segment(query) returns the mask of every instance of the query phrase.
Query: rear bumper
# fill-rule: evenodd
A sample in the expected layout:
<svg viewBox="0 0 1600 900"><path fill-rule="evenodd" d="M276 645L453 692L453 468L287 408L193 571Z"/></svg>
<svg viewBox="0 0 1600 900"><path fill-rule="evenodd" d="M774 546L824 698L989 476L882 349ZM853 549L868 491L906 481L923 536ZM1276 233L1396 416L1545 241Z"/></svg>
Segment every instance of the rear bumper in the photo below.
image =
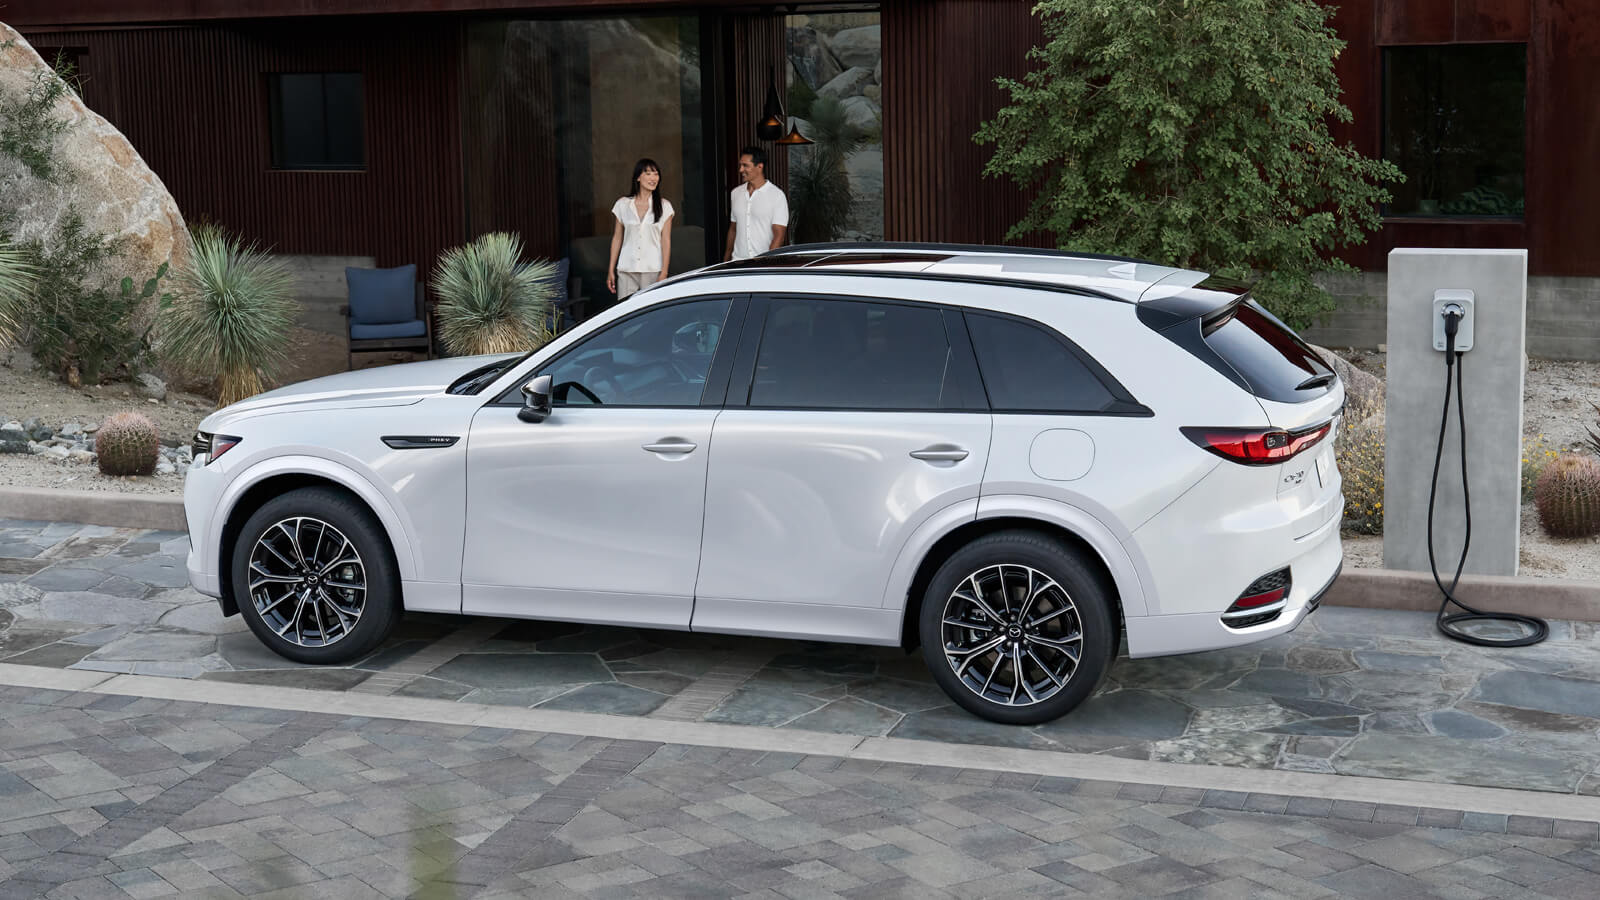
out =
<svg viewBox="0 0 1600 900"><path fill-rule="evenodd" d="M1223 624L1221 610L1184 614L1131 617L1125 623L1130 657L1138 658L1197 652L1250 644L1292 631L1320 604L1342 570L1343 553L1336 519L1332 527L1322 534L1299 556L1288 561L1293 581L1290 595L1282 614L1272 621L1246 628L1232 628Z"/></svg>

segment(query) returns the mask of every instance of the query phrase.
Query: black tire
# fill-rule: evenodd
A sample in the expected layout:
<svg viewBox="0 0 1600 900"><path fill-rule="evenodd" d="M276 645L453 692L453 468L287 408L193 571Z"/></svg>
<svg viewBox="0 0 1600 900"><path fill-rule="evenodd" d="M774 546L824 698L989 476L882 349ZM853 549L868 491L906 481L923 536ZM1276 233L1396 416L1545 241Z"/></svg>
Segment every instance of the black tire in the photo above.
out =
<svg viewBox="0 0 1600 900"><path fill-rule="evenodd" d="M924 659L936 682L959 706L983 718L1006 724L1030 725L1051 721L1069 712L1090 696L1107 675L1117 647L1116 620L1112 613L1113 590L1101 573L1064 542L1042 533L1028 530L1007 530L986 535L962 547L937 570L922 600L919 627ZM1027 625L1046 613L1020 617L1020 599L1035 582L1020 579L1044 575L1061 590L1035 588L1036 602L1051 618L1029 631ZM998 649L961 656L967 679L980 680L986 667L996 681L977 686L969 685L947 652L947 635L954 641L948 647L972 650L1001 640ZM960 586L964 595L978 594L1003 621L992 625L982 606L952 597ZM1071 657L1039 639L1069 647L1075 644L1080 655L1070 671L1064 671ZM979 693L986 686L1001 694L1009 683L1011 696L1004 702ZM958 625L946 629L947 602ZM1033 687L1039 687L1039 700L1032 699Z"/></svg>
<svg viewBox="0 0 1600 900"><path fill-rule="evenodd" d="M234 546L230 589L248 628L271 650L287 659L308 664L338 664L357 660L375 649L390 633L402 613L400 582L388 536L370 509L349 495L332 488L310 487L295 490L268 501L247 520ZM315 577L323 593L312 595L308 584L263 584L258 592L251 589L252 573L252 555L269 530L273 531L272 547L261 546L261 558L277 575L296 576L302 573L289 568L299 561L286 541L297 541L302 552L309 547L344 559L351 557L335 548L337 538L347 539L357 558L352 566L338 567L332 575ZM339 589L338 572L358 571L364 589L355 621L340 621L354 604L335 610L331 602L318 604L308 599L302 607L299 595L342 599L356 596L354 591ZM297 609L286 633L299 634L301 642L284 637L264 618L263 609L281 626L288 607ZM291 529L278 529L278 523L304 519L300 538L287 537ZM338 537L326 529L313 539L314 521L331 527ZM319 567L306 563L305 573Z"/></svg>

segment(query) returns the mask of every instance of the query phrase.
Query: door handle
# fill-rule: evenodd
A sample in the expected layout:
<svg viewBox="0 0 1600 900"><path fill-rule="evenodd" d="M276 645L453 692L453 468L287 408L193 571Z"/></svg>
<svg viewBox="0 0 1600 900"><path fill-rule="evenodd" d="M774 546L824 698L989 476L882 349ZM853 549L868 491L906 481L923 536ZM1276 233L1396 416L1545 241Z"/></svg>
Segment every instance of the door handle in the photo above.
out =
<svg viewBox="0 0 1600 900"><path fill-rule="evenodd" d="M679 438L671 437L661 439L655 442L642 445L643 450L659 454L686 454L696 449L698 444Z"/></svg>
<svg viewBox="0 0 1600 900"><path fill-rule="evenodd" d="M966 449L950 444L936 444L925 448L910 452L910 456L917 459L927 461L939 461L958 462L965 459L970 453Z"/></svg>

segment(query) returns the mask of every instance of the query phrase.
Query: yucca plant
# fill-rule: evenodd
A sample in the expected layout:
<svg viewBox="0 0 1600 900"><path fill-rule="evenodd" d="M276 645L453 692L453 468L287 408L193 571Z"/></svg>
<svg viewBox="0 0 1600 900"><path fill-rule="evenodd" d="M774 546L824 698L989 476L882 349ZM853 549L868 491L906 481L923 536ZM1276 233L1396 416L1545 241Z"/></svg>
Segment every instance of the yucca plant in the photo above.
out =
<svg viewBox="0 0 1600 900"><path fill-rule="evenodd" d="M791 208L792 236L795 243L830 242L849 224L854 195L845 165L847 157L861 146L864 138L861 130L851 123L843 106L836 97L819 97L811 107L810 132L814 143L801 154L793 154L790 177L793 200Z"/></svg>
<svg viewBox="0 0 1600 900"><path fill-rule="evenodd" d="M178 293L165 313L161 345L167 358L185 370L217 379L220 407L260 393L284 358L288 332L299 306L293 298L293 275L282 262L254 245L247 246L215 226L198 226L191 231L193 244L189 264L178 273Z"/></svg>
<svg viewBox="0 0 1600 900"><path fill-rule="evenodd" d="M23 251L0 238L0 348L8 345L16 337L24 318L24 306L34 280L34 270Z"/></svg>
<svg viewBox="0 0 1600 900"><path fill-rule="evenodd" d="M441 338L451 355L473 355L527 351L545 343L551 336L549 318L556 287L551 280L557 267L551 262L523 262L521 240L510 233L485 233L469 244L448 250L441 257L430 281L438 300L437 310Z"/></svg>

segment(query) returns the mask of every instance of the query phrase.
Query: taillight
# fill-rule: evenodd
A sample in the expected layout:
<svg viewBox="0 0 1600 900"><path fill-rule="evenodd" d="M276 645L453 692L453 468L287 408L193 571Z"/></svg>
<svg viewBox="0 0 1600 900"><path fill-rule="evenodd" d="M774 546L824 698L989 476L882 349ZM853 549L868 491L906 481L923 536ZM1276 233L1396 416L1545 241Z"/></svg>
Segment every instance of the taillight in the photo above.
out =
<svg viewBox="0 0 1600 900"><path fill-rule="evenodd" d="M1257 429L1182 427L1181 432L1196 445L1226 459L1245 465L1271 465L1290 459L1320 442L1332 429L1332 421L1314 427L1291 432L1277 429Z"/></svg>

